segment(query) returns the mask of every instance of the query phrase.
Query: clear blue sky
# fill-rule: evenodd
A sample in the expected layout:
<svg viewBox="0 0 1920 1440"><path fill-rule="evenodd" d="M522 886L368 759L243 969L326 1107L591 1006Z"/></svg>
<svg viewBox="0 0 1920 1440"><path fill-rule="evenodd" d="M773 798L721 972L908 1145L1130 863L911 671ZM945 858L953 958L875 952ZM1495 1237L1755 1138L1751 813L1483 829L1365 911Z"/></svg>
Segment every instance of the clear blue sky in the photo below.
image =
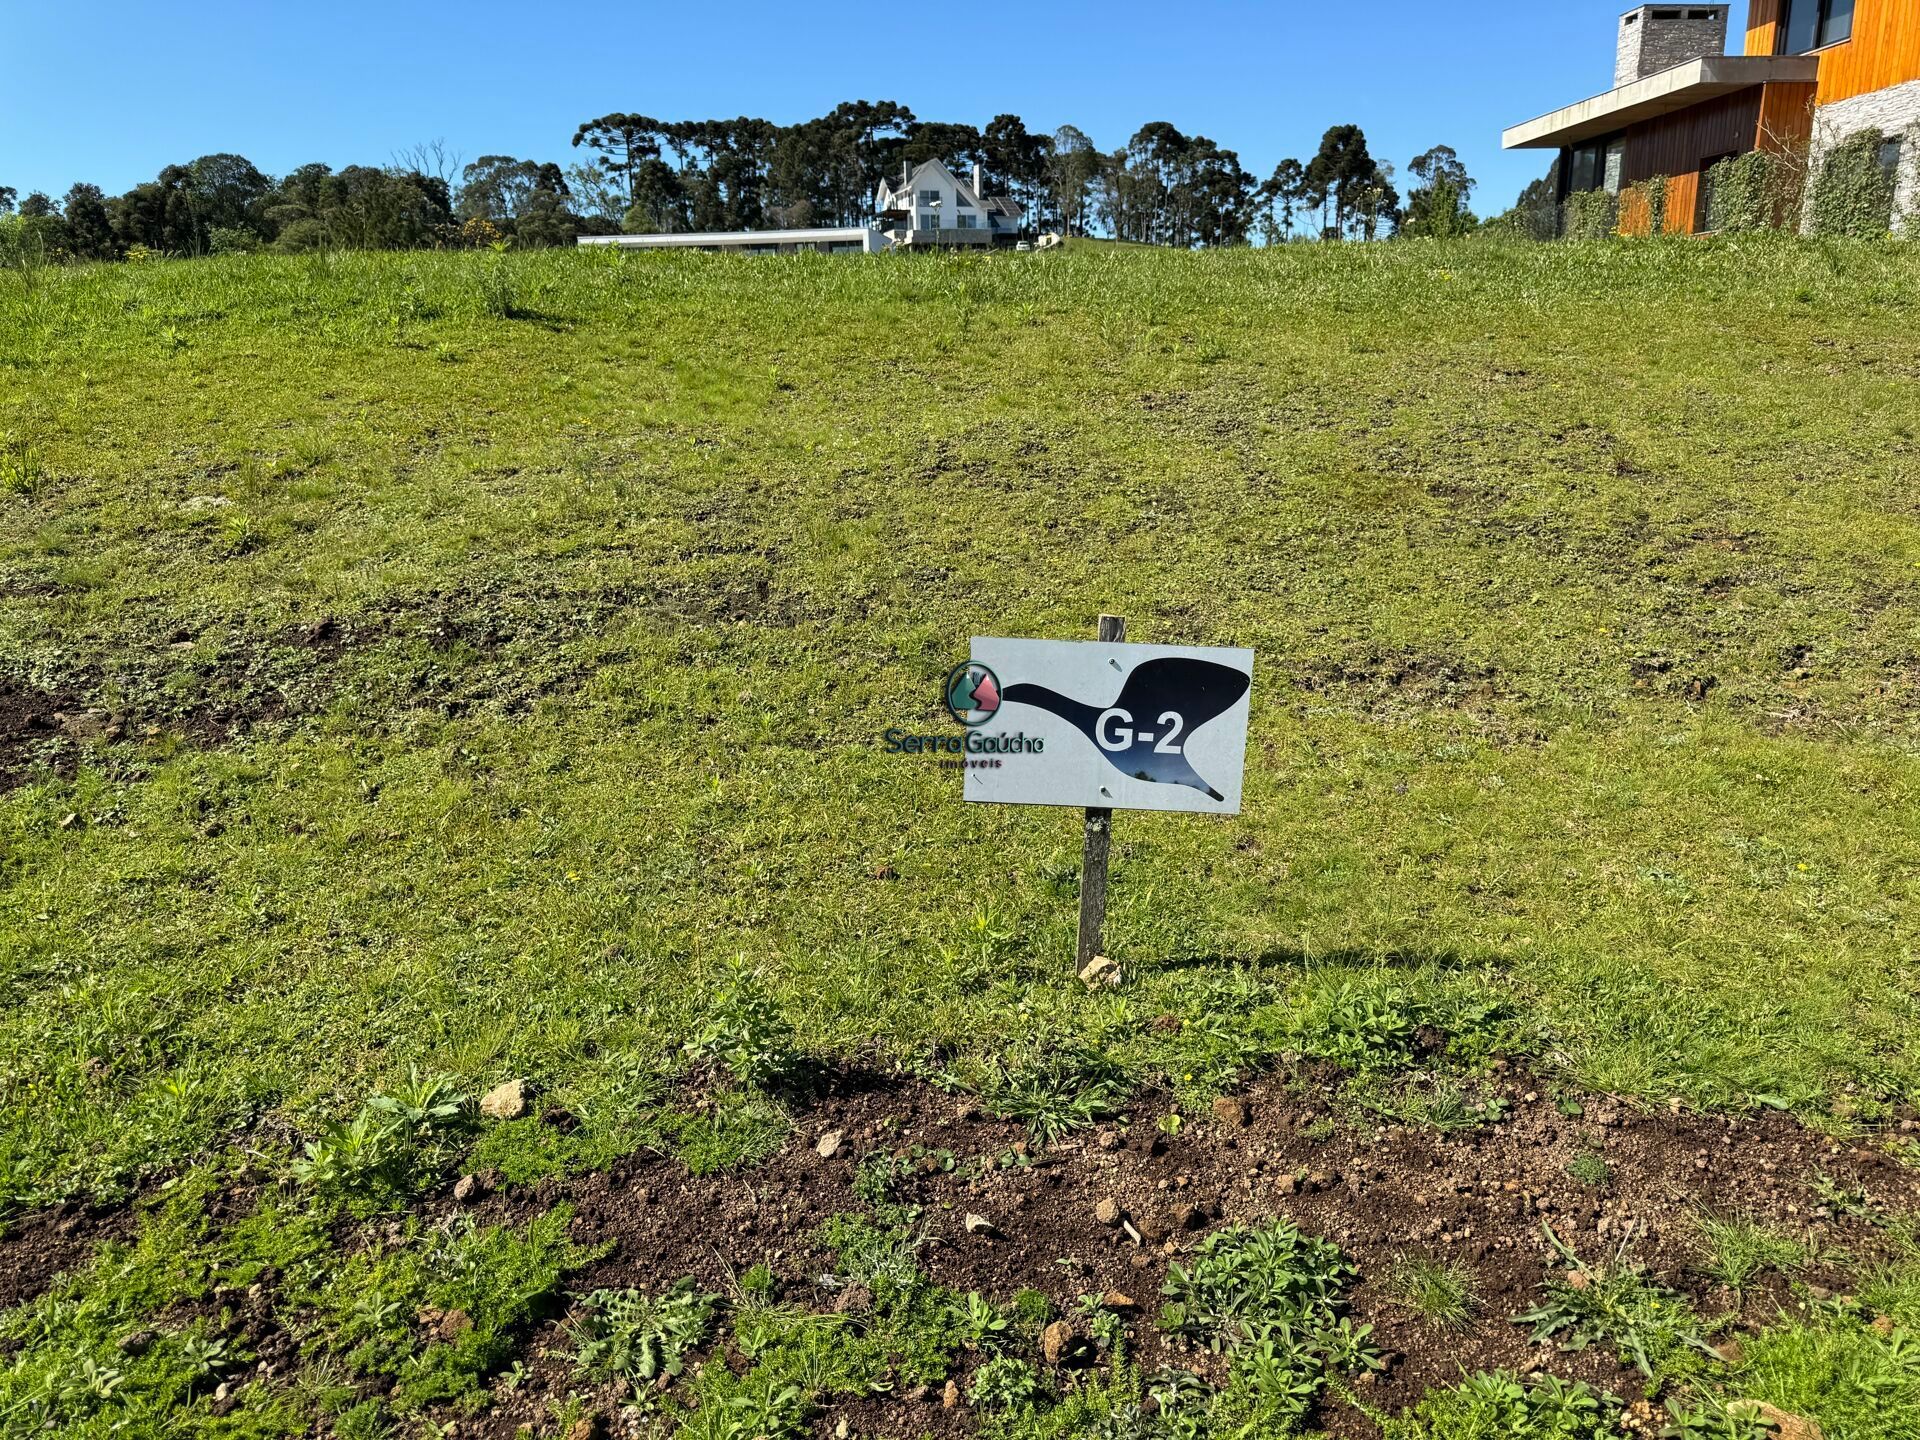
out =
<svg viewBox="0 0 1920 1440"><path fill-rule="evenodd" d="M567 6L490 0L330 0L329 4L220 0L178 6L111 0L83 6L0 0L0 184L59 195L81 178L118 193L170 163L217 151L237 151L275 175L307 161L383 163L409 144L442 136L469 159L488 152L566 161L577 122L616 109L680 119L756 114L785 124L855 98L900 100L921 117L983 124L1000 111L1018 112L1036 130L1076 123L1103 149L1118 148L1141 123L1160 119L1238 150L1247 168L1263 178L1282 157L1310 155L1328 124L1361 123L1376 155L1398 167L1435 142L1454 145L1482 185L1478 209L1503 209L1547 164L1543 154L1499 151L1500 129L1609 87L1618 0L1502 0L1438 5L1431 0L1059 0L971 5L832 0L696 0ZM1736 36L1747 7L1734 5Z"/></svg>

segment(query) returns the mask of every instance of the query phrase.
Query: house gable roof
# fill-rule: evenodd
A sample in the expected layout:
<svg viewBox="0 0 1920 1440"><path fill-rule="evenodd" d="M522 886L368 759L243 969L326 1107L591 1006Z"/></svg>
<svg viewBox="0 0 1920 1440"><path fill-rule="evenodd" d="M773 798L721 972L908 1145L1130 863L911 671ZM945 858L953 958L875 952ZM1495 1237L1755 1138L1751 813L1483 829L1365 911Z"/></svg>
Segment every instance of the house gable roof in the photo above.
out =
<svg viewBox="0 0 1920 1440"><path fill-rule="evenodd" d="M974 208L983 210L987 208L970 183L963 180L939 159L922 161L905 180L897 185L889 180L883 180L879 194L880 210L890 209L889 202L897 198L910 199L922 177L931 171L954 188L958 196Z"/></svg>

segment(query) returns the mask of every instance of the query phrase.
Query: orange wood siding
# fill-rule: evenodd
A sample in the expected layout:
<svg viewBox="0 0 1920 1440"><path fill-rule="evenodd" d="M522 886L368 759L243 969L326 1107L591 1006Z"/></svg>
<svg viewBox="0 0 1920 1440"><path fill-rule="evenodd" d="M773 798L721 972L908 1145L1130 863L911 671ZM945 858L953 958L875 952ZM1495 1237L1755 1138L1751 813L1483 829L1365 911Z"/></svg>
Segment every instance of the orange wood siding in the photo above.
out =
<svg viewBox="0 0 1920 1440"><path fill-rule="evenodd" d="M1818 102L1825 105L1914 80L1920 80L1920 0L1857 0L1851 40L1822 52Z"/></svg>
<svg viewBox="0 0 1920 1440"><path fill-rule="evenodd" d="M1814 85L1802 83L1758 86L1642 123L1627 132L1623 180L1628 187L1660 175L1669 178L1664 212L1667 233L1696 233L1703 162L1723 156L1755 150L1790 151L1810 134ZM1627 234L1646 234L1649 221L1643 195L1624 195L1620 229Z"/></svg>
<svg viewBox="0 0 1920 1440"><path fill-rule="evenodd" d="M1809 83L1777 83L1764 86L1754 148L1777 154L1793 153L1811 139L1816 85Z"/></svg>
<svg viewBox="0 0 1920 1440"><path fill-rule="evenodd" d="M1664 204L1663 234L1694 234L1696 229L1700 176L1697 172L1669 177ZM1618 234L1631 237L1645 237L1651 234L1651 206L1647 192L1637 187L1623 190L1620 199Z"/></svg>
<svg viewBox="0 0 1920 1440"><path fill-rule="evenodd" d="M1745 54L1767 56L1777 53L1779 42L1779 27L1784 17L1785 5L1783 0L1750 0Z"/></svg>
<svg viewBox="0 0 1920 1440"><path fill-rule="evenodd" d="M1821 61L1818 104L1829 104L1888 87L1920 79L1920 0L1856 0L1852 39L1818 52ZM1777 54L1786 7L1785 0L1751 0L1746 45L1748 55Z"/></svg>

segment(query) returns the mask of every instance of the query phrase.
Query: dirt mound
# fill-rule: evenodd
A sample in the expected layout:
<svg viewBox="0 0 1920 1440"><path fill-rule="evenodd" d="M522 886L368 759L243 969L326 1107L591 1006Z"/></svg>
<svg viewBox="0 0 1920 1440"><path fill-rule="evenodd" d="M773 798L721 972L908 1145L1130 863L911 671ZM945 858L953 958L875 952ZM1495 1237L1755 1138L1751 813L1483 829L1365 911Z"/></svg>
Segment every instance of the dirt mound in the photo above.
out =
<svg viewBox="0 0 1920 1440"><path fill-rule="evenodd" d="M1510 1318L1533 1305L1552 1256L1543 1222L1595 1264L1623 1252L1694 1302L1702 1315L1758 1326L1790 1301L1779 1279L1736 1296L1701 1273L1698 1214L1737 1215L1870 1255L1879 1234L1868 1219L1822 1202L1840 1189L1859 1197L1863 1209L1911 1205L1917 1177L1880 1153L1831 1141L1780 1115L1735 1118L1640 1112L1603 1098L1578 1107L1524 1077L1502 1086L1509 1111L1499 1123L1451 1133L1394 1125L1357 1129L1331 1124L1337 1084L1271 1078L1216 1115L1174 1126L1166 1097L1146 1097L1123 1122L1043 1152L1017 1127L985 1115L976 1103L917 1085L844 1087L805 1112L784 1151L755 1171L694 1179L672 1160L636 1157L607 1173L497 1192L476 1206L477 1219L520 1222L564 1200L576 1207L575 1239L615 1249L568 1288L633 1287L658 1292L685 1274L721 1293L745 1266L767 1259L791 1302L826 1312L841 1298L815 1234L832 1215L863 1210L852 1188L862 1165L887 1156L898 1201L924 1207L922 1265L936 1282L1005 1299L1024 1289L1044 1290L1064 1313L1088 1292L1127 1296L1130 1356L1147 1372L1165 1363L1206 1370L1212 1359L1171 1343L1154 1325L1168 1265L1221 1224L1280 1216L1336 1241L1360 1269L1352 1309L1390 1359L1386 1371L1361 1386L1368 1404L1392 1412L1471 1369L1543 1370L1631 1395L1640 1382L1607 1350L1568 1355L1535 1346ZM460 1433L506 1437L580 1383L567 1362L564 1323L558 1320L526 1345L527 1382ZM1391 1274L1405 1255L1457 1262L1473 1274L1478 1300L1471 1322L1437 1330L1393 1299ZM939 1392L912 1391L832 1409L817 1429L825 1436L845 1417L859 1434L971 1434L970 1417L943 1409ZM1319 1418L1330 1435L1371 1436L1372 1423L1341 1401ZM1838 1288L1840 1275L1808 1274Z"/></svg>

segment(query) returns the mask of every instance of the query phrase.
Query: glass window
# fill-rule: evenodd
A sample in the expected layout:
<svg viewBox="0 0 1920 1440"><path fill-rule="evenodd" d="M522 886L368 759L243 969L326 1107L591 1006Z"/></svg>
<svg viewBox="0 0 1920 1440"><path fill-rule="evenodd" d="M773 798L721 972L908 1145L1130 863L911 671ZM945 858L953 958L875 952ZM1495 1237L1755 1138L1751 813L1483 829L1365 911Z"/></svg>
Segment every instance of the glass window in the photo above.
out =
<svg viewBox="0 0 1920 1440"><path fill-rule="evenodd" d="M1597 188L1599 173L1599 146L1587 144L1574 147L1571 153L1569 167L1569 193L1580 193Z"/></svg>
<svg viewBox="0 0 1920 1440"><path fill-rule="evenodd" d="M941 202L941 192L936 189L929 189L920 191L920 204L927 206L939 206Z"/></svg>
<svg viewBox="0 0 1920 1440"><path fill-rule="evenodd" d="M1601 187L1611 194L1619 194L1623 186L1625 140L1621 138L1608 143L1605 153L1603 178Z"/></svg>
<svg viewBox="0 0 1920 1440"><path fill-rule="evenodd" d="M1782 35L1781 53L1799 54L1846 41L1851 37L1855 0L1789 0Z"/></svg>

